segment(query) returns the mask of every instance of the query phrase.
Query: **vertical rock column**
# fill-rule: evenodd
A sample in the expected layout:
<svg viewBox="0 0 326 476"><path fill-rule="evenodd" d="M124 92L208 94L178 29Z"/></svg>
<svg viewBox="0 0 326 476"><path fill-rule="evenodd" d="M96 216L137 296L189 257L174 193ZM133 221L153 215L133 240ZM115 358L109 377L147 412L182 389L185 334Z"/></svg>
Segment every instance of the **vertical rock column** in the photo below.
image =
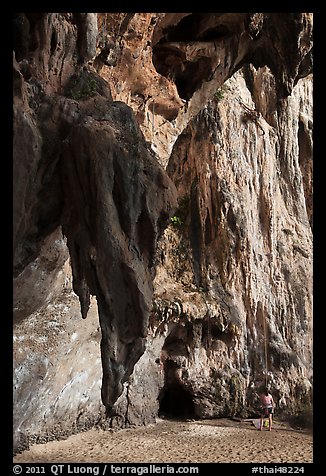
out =
<svg viewBox="0 0 326 476"><path fill-rule="evenodd" d="M90 294L96 295L102 332L101 350L103 373L102 400L107 408L111 408L123 390L123 382L127 380L135 364L144 351L149 312L151 307L154 257L157 237L167 222L175 204L174 186L147 147L135 123L130 108L121 103L113 103L105 116L98 120L88 116L77 126L73 128L64 145L62 161L65 196L64 230L71 257L73 273L73 286L80 299L82 314L85 319L89 306Z"/></svg>

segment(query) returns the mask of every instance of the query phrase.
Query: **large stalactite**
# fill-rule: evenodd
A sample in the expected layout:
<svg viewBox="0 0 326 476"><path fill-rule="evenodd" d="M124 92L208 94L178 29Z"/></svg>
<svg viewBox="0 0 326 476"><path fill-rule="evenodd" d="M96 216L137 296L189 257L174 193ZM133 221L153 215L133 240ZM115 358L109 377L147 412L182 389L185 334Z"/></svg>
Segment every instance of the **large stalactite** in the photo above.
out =
<svg viewBox="0 0 326 476"><path fill-rule="evenodd" d="M60 226L67 240L73 275L73 288L80 301L82 317L86 318L92 296L96 296L102 336L101 346L102 368L102 401L109 411L120 397L135 365L144 352L153 297L153 278L161 259L157 252L157 244L177 207L176 197L189 187L192 216L190 226L190 249L197 288L206 289L210 256L205 251L213 246L220 206L201 194L216 193L213 185L206 190L204 162L187 171L193 158L185 152L184 163L177 162L183 157L182 145L197 140L212 119L199 116L198 132L186 128L216 91L243 66L266 67L273 77L274 110L260 112L271 123L276 109L280 122L286 124L287 101L298 81L312 72L312 13L137 13L133 14L59 13L20 13L14 15L14 254L15 298L18 321L26 319L32 309L47 304L50 295L46 290L34 306L24 306L27 290L21 284L25 276L32 276L33 265L49 248L48 240L56 237ZM306 114L302 113L298 132L301 170L305 172L304 192L311 220L311 153L310 127ZM287 161L286 132L279 130L282 186L286 188ZM268 234L268 217L263 217L269 196L261 187L261 212L262 232ZM228 281L222 261L223 250L217 247L217 265L224 280ZM230 208L226 220L234 234L239 224ZM170 158L173 145L184 130L174 152ZM223 198L224 188L217 186L218 196ZM58 259L51 271L60 267L63 260ZM257 87L257 83L251 77L251 88ZM259 91L252 89L251 94L258 97ZM251 72L247 69L248 88ZM159 164L168 165L167 171Z"/></svg>
<svg viewBox="0 0 326 476"><path fill-rule="evenodd" d="M77 126L72 129L64 144L62 155L63 187L66 192L63 225L71 258L75 291L80 298L82 314L86 318L90 302L90 294L97 296L102 335L101 349L103 372L102 401L110 409L122 392L122 385L132 372L134 365L143 353L152 298L153 267L157 240L167 223L175 204L174 189L165 172L161 168L144 142L129 108L124 104L112 103L102 117L99 112L101 107L98 101L94 108L97 117L88 116ZM103 112L107 105L102 103Z"/></svg>

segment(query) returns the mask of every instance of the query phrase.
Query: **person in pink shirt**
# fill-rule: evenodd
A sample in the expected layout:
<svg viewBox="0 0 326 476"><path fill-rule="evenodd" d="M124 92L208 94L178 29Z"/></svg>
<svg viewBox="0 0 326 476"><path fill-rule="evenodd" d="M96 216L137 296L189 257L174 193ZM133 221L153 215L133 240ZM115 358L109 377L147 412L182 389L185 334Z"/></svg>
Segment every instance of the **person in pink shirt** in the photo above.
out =
<svg viewBox="0 0 326 476"><path fill-rule="evenodd" d="M269 421L269 431L271 431L272 427L272 418L275 404L272 396L269 392L267 388L264 388L263 391L260 396L261 403L261 407L262 411L261 410L260 425L260 432L263 428L263 424L264 418L268 417Z"/></svg>

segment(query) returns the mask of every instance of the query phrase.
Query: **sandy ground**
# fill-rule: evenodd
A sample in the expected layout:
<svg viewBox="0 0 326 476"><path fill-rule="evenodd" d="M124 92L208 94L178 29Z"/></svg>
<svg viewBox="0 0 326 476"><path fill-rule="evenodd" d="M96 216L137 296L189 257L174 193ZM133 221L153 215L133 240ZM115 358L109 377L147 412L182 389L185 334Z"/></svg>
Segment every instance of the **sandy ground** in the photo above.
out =
<svg viewBox="0 0 326 476"><path fill-rule="evenodd" d="M187 463L244 462L299 463L312 462L313 442L312 432L300 430L295 430L284 424L275 422L273 430L269 432L266 428L262 431L257 430L251 422L237 422L226 419L200 420L183 421L159 420L155 425L112 431L106 431L95 429L72 436L65 440L51 442L32 446L29 450L15 456L14 462L37 463L79 463L83 462L94 463L128 463Z"/></svg>

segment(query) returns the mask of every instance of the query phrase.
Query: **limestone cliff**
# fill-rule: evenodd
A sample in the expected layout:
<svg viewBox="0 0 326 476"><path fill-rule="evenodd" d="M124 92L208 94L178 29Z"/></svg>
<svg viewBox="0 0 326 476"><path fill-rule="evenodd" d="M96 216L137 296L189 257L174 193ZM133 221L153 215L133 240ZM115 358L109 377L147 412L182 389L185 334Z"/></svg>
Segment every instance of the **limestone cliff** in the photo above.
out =
<svg viewBox="0 0 326 476"><path fill-rule="evenodd" d="M174 365L182 373L181 385L193 398L193 414L204 416L240 414L254 405L253 395L266 380L271 385L278 402L278 412L295 412L300 405L308 405L311 398L312 358L312 239L310 222L311 208L305 197L305 181L311 183L311 174L301 172L312 159L311 138L308 122L311 117L311 82L310 78L300 81L291 95L273 109L274 79L269 70L263 68L257 71L252 67L233 75L220 92L223 98L210 101L189 125L174 146L167 169L178 189L180 206L174 218L174 226L168 228L161 243L161 260L156 277L155 296L157 332L165 332L164 355L168 368ZM296 133L284 136L288 121L294 126ZM258 119L248 114L249 109L258 113ZM250 91L245 79L250 74ZM304 103L299 100L310 96L310 100ZM300 130L305 130L305 139L301 138ZM265 93L255 97L257 90Z"/></svg>
<svg viewBox="0 0 326 476"><path fill-rule="evenodd" d="M15 449L22 448L32 441L53 438L99 423L113 427L153 421L158 413L202 417L244 415L254 413L256 393L260 385L268 378L282 414L306 410L312 402L312 13L218 13L214 14L168 13L24 13L14 15L14 338L15 382L14 401ZM82 321L78 322L77 295L80 303Z"/></svg>

